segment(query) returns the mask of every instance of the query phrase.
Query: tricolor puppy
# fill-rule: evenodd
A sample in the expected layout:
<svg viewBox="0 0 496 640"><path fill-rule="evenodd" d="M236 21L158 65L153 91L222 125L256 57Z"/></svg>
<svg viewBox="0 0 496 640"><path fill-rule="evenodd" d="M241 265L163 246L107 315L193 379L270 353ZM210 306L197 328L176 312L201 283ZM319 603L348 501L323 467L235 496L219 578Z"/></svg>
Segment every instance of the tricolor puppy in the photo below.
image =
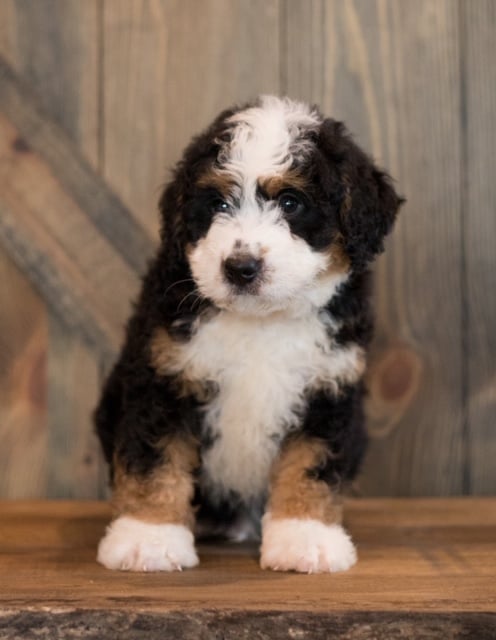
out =
<svg viewBox="0 0 496 640"><path fill-rule="evenodd" d="M107 568L140 571L178 570L198 564L194 535L221 534L236 540L261 535L261 566L266 569L323 572L345 570L357 561L354 545L342 526L341 489L356 475L366 443L362 409L364 364L372 327L369 305L369 266L391 228L401 201L388 179L354 143L341 123L323 118L317 109L292 100L267 96L246 107L225 111L188 147L160 201L162 224L160 248L146 276L120 357L106 384L96 416L97 430L110 466L115 516L99 546L98 559Z"/></svg>

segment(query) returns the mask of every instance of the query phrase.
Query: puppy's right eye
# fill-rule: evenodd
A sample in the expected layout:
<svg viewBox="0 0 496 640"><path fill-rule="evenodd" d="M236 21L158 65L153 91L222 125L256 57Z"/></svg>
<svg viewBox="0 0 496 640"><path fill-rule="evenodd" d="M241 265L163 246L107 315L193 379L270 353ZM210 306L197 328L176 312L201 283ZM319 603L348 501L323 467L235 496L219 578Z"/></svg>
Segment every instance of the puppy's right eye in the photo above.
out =
<svg viewBox="0 0 496 640"><path fill-rule="evenodd" d="M210 209L214 212L221 212L226 213L230 212L231 208L230 204L224 200L220 198L216 198L210 202Z"/></svg>
<svg viewBox="0 0 496 640"><path fill-rule="evenodd" d="M305 204L302 199L299 195L291 191L284 191L279 195L278 199L278 203L283 212L287 214L294 215L303 213L305 210Z"/></svg>

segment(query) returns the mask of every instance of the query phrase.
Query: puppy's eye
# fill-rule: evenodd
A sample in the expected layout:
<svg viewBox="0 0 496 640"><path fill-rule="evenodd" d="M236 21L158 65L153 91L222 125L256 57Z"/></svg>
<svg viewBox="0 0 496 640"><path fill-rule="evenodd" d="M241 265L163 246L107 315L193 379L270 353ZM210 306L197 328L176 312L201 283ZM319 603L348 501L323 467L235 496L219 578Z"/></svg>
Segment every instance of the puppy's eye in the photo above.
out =
<svg viewBox="0 0 496 640"><path fill-rule="evenodd" d="M220 198L215 198L215 199L211 201L210 206L211 210L215 212L222 212L226 213L230 212L231 208L230 204L224 200Z"/></svg>
<svg viewBox="0 0 496 640"><path fill-rule="evenodd" d="M284 213L289 214L297 215L304 212L306 207L301 197L294 193L290 192L282 192L278 197L278 204L281 209Z"/></svg>

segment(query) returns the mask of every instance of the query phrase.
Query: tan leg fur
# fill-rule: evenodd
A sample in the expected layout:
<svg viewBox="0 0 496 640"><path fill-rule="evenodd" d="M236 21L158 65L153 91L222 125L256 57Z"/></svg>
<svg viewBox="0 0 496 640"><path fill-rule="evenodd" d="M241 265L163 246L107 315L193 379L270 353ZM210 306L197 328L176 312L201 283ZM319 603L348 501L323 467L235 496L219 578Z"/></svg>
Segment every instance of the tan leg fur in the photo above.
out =
<svg viewBox="0 0 496 640"><path fill-rule="evenodd" d="M116 459L113 494L111 503L116 516L128 515L147 523L160 524L170 523L185 525L192 530L194 522L194 513L191 505L194 489L192 472L198 463L198 453L197 446L193 439L172 438L163 443L164 463L149 475L143 477L127 473Z"/></svg>
<svg viewBox="0 0 496 640"><path fill-rule="evenodd" d="M325 524L340 524L342 520L342 507L340 497L332 492L326 483L309 476L307 472L316 467L324 460L328 454L325 445L319 441L301 437L287 441L273 467L269 501L266 512L270 512L272 519L287 518L312 519L318 520Z"/></svg>

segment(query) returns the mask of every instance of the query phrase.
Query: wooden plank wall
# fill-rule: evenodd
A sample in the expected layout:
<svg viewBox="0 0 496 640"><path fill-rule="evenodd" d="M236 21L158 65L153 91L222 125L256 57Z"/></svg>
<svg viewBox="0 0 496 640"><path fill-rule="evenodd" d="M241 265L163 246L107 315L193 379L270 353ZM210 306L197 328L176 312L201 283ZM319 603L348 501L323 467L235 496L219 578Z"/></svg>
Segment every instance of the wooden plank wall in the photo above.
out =
<svg viewBox="0 0 496 640"><path fill-rule="evenodd" d="M0 401L0 495L8 497L100 497L105 495L105 472L89 420L103 375L116 349L139 274L157 238L156 202L163 182L187 141L223 107L263 93L283 93L320 104L325 112L345 121L360 143L391 171L409 202L376 270L377 335L371 360L368 409L372 446L358 490L365 495L442 495L495 493L496 338L495 272L496 200L492 155L496 143L493 116L496 105L496 2L485 0L219 0L1 0L0 11L0 137L0 153L10 160L0 172Z"/></svg>

